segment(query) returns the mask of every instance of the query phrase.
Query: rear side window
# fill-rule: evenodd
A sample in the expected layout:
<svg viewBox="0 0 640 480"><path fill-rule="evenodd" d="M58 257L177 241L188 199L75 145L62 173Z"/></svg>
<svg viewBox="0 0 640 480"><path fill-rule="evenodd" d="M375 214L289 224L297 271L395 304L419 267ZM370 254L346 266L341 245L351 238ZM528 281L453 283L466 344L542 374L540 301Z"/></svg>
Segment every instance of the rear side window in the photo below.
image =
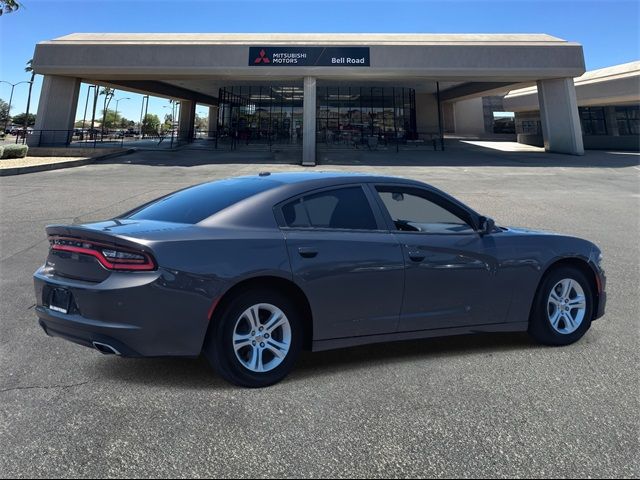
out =
<svg viewBox="0 0 640 480"><path fill-rule="evenodd" d="M321 228L367 230L376 230L378 226L367 198L361 187L347 187L322 192L302 197L286 204L282 207L282 211L286 225L292 228Z"/></svg>
<svg viewBox="0 0 640 480"><path fill-rule="evenodd" d="M141 220L150 220L191 224L195 224L238 202L279 185L279 183L265 178L236 178L223 180L195 186L163 197L129 214L125 218Z"/></svg>

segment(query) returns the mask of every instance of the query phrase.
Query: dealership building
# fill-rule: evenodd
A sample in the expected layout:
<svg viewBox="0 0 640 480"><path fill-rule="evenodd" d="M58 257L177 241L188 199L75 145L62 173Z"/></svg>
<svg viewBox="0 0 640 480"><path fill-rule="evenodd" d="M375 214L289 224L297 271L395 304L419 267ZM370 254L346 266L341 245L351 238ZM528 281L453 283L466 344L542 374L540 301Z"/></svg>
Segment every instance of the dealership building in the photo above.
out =
<svg viewBox="0 0 640 480"><path fill-rule="evenodd" d="M640 150L640 60L587 72L574 80L579 114L585 149L606 149L636 151ZM518 142L539 146L544 145L539 95L534 86L509 92L503 100L503 108L515 112L515 124Z"/></svg>
<svg viewBox="0 0 640 480"><path fill-rule="evenodd" d="M584 150L574 78L585 74L583 46L544 34L467 34L445 35L419 34L74 34L37 44L32 65L36 73L44 75L35 131L29 143L42 145L55 144L56 132L73 130L81 82L180 101L179 136L187 141L193 138L196 105L208 106L210 136L241 135L252 141L286 141L299 146L302 164L315 165L318 144L365 138L390 138L416 142L442 135L452 124L465 126L464 103L528 87L535 93L541 141L547 151L581 155Z"/></svg>

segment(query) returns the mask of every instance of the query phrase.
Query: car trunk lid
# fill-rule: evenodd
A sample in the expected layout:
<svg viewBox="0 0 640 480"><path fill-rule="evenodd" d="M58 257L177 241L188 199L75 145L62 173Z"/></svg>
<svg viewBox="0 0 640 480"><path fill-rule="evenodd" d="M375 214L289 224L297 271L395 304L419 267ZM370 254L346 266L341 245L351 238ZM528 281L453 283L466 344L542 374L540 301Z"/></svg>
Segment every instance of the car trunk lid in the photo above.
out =
<svg viewBox="0 0 640 480"><path fill-rule="evenodd" d="M111 221L80 225L53 225L46 228L50 245L47 261L47 266L52 273L63 277L92 282L100 282L106 280L114 271L125 271L130 272L156 270L157 266L151 245L153 244L152 238L160 232L186 226L173 224L168 225L164 222L113 220Z"/></svg>

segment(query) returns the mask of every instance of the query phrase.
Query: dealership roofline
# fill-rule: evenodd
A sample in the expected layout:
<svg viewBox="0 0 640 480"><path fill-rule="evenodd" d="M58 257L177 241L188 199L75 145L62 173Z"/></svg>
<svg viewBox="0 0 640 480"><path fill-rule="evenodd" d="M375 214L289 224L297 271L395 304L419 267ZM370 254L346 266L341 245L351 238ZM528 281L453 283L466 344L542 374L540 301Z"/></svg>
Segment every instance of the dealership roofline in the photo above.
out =
<svg viewBox="0 0 640 480"><path fill-rule="evenodd" d="M576 87L593 83L599 83L631 77L636 77L640 75L640 60L603 68L586 72L582 76L574 78L574 83ZM505 98L514 98L520 96L537 94L537 88L534 86L510 91Z"/></svg>
<svg viewBox="0 0 640 480"><path fill-rule="evenodd" d="M579 44L545 34L434 34L412 33L73 33L51 40L40 42L42 44L198 44L248 45L269 43L271 45L290 45L293 41L297 45L437 45L443 44L454 45L547 45L551 46L570 45L574 46Z"/></svg>

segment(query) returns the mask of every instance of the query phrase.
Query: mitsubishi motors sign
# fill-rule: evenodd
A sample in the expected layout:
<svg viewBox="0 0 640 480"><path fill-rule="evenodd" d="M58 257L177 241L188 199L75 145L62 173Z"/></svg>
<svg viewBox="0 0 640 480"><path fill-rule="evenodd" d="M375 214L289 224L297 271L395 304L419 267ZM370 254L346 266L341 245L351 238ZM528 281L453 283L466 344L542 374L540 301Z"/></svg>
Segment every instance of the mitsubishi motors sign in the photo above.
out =
<svg viewBox="0 0 640 480"><path fill-rule="evenodd" d="M267 66L271 67L286 66L301 66L305 67L312 66L335 67L370 67L369 47L249 47L249 66Z"/></svg>

